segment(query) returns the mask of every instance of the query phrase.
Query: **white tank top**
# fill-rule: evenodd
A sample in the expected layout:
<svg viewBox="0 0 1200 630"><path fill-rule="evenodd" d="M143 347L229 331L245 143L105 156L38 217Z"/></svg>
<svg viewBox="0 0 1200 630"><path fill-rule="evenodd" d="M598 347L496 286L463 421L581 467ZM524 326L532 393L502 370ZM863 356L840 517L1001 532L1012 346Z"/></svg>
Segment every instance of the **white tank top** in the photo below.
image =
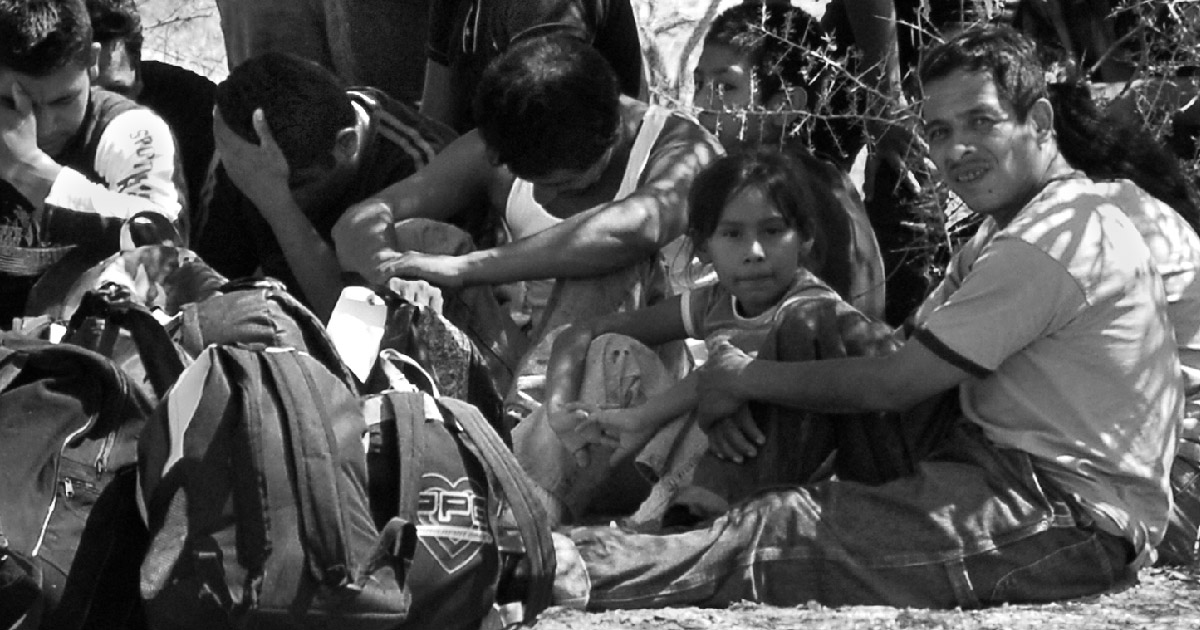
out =
<svg viewBox="0 0 1200 630"><path fill-rule="evenodd" d="M534 184L516 177L507 198L505 212L505 226L512 240L518 240L539 232L564 220L549 213L534 199ZM671 113L668 109L655 105L649 105L631 151L623 178L614 200L624 199L635 191L639 183L652 148Z"/></svg>
<svg viewBox="0 0 1200 630"><path fill-rule="evenodd" d="M505 227L512 241L528 237L563 221L545 210L534 198L534 185L526 180L515 178L507 199L505 211ZM653 147L672 112L668 109L655 105L649 105L643 117L642 123L629 156L621 184L613 199L620 200L632 194L637 188ZM521 325L530 320L535 327L540 320L550 297L555 280L524 281L523 291L519 289L513 315L515 320Z"/></svg>

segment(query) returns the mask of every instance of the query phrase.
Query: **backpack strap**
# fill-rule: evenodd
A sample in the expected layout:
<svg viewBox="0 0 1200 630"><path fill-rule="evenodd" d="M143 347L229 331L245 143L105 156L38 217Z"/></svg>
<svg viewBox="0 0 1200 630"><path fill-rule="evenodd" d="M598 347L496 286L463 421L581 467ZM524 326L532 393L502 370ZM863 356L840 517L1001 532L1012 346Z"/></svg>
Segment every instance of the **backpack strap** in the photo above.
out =
<svg viewBox="0 0 1200 630"><path fill-rule="evenodd" d="M175 349L175 344L168 333L150 311L141 305L127 301L110 302L102 293L88 292L70 320L69 328L74 331L80 330L88 317L96 317L129 331L155 393L162 400L184 369L184 364ZM115 327L105 327L98 348L93 349L111 359L117 331Z"/></svg>
<svg viewBox="0 0 1200 630"><path fill-rule="evenodd" d="M290 293L277 287L273 287L265 291L266 297L278 303L285 314L292 318L302 331L307 352L323 364L357 396L361 393L361 385L344 361L326 332L325 326L315 314Z"/></svg>
<svg viewBox="0 0 1200 630"><path fill-rule="evenodd" d="M533 494L529 480L513 454L503 443L492 427L475 407L465 402L449 398L443 398L438 401L457 420L479 452L483 462L494 474L511 508L531 563L530 586L525 599L525 623L532 624L536 616L552 603L552 589L556 566L553 543L549 530L545 525L548 519Z"/></svg>
<svg viewBox="0 0 1200 630"><path fill-rule="evenodd" d="M337 481L338 474L333 455L337 447L332 431L335 420L329 416L323 395L328 386L317 383L309 369L302 363L298 351L267 351L259 355L265 364L278 391L285 446L291 455L301 538L305 541L306 557L310 570L320 583L336 588L351 586L356 582L353 573L358 565L349 542Z"/></svg>
<svg viewBox="0 0 1200 630"><path fill-rule="evenodd" d="M424 450L424 432L416 430L417 425L425 421L424 393L416 392L406 392L390 391L384 394L394 416L396 428L399 470L399 495L398 515L405 520L414 524L418 522L417 515L420 490L420 478L421 474L419 454Z"/></svg>

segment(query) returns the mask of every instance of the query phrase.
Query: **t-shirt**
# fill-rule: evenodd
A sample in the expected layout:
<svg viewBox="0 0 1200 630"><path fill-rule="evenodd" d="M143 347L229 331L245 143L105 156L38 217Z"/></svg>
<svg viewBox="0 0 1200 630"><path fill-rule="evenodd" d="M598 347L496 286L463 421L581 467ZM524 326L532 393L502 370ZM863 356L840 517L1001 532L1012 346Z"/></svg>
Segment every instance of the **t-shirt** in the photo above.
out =
<svg viewBox="0 0 1200 630"><path fill-rule="evenodd" d="M120 249L120 227L128 218L143 212L160 214L184 228L186 203L184 178L176 163L176 144L167 123L155 113L117 94L93 88L79 131L53 159L64 167L53 182L42 213L31 213L32 205L12 186L0 180L0 241L6 245L29 246L74 245L88 259L98 261ZM0 274L0 327L7 327L13 317L22 315L28 292L37 276Z"/></svg>
<svg viewBox="0 0 1200 630"><path fill-rule="evenodd" d="M141 61L140 74L143 86L137 97L137 102L155 111L168 123L177 140L183 170L188 188L188 206L193 209L199 207L200 195L214 153L213 120L216 86L211 80L192 71L175 65L154 61Z"/></svg>
<svg viewBox="0 0 1200 630"><path fill-rule="evenodd" d="M324 207L309 209L306 214L316 230L326 242L332 244L331 229L348 207L413 174L454 138L454 133L445 126L419 114L415 109L372 88L356 88L347 92L367 130L357 175L339 200ZM228 178L221 166L212 173L212 194L205 202L207 220L193 249L217 271L230 278L244 277L259 273L281 280L300 298L304 297L268 222Z"/></svg>
<svg viewBox="0 0 1200 630"><path fill-rule="evenodd" d="M501 54L514 42L523 37L551 34L568 34L588 42L607 59L616 73L623 93L638 98L642 80L641 48L630 0L433 0L430 8L428 59L451 70L452 93L457 95L452 125L461 133L474 126L471 104L477 86L488 63Z"/></svg>
<svg viewBox="0 0 1200 630"><path fill-rule="evenodd" d="M736 299L730 291L718 282L681 293L681 314L685 329L691 338L702 339L710 346L719 340L725 340L749 355L756 356L768 334L788 307L805 300L839 300L837 293L806 269L798 268L790 286L779 302L759 315L752 317L743 317L739 312Z"/></svg>
<svg viewBox="0 0 1200 630"><path fill-rule="evenodd" d="M987 218L974 238L954 257L945 280L918 311L915 340L973 375L959 387L963 411L997 446L1018 449L1032 455L1037 472L1056 487L1076 497L1103 530L1129 538L1145 562L1164 533L1171 497L1167 479L1182 402L1180 368L1163 286L1146 243L1129 218L1150 196L1130 182L1097 183L1081 176L1051 183L1004 228Z"/></svg>

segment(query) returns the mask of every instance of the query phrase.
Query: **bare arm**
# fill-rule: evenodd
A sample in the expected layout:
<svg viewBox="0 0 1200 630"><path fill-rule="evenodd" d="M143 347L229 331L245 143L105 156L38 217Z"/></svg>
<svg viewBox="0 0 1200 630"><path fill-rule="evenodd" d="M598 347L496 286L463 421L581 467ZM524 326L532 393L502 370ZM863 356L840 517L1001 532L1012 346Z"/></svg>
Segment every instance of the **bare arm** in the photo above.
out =
<svg viewBox="0 0 1200 630"><path fill-rule="evenodd" d="M380 263L396 253L393 223L410 218L448 219L460 213L484 211L491 202L490 197L496 181L508 171L489 162L482 138L474 131L460 137L435 156L433 160L414 174L390 186L348 209L337 222L332 232L339 260L344 269L355 272L372 281L382 284L387 278L380 274Z"/></svg>
<svg viewBox="0 0 1200 630"><path fill-rule="evenodd" d="M815 412L844 413L879 411L903 411L966 380L971 375L940 357L919 341L909 341L895 353L880 357L862 357L799 362L784 362L753 360L728 344L717 347L700 371L700 412L704 418L722 418L745 401L756 400Z"/></svg>
<svg viewBox="0 0 1200 630"><path fill-rule="evenodd" d="M242 139L229 129L218 112L214 118L214 138L219 156L230 179L254 205L269 225L283 252L286 261L304 296L322 321L328 320L343 287L338 263L332 248L320 235L297 204L288 185L289 168L285 158L272 136L260 109L253 113L252 122L260 140L259 144L253 144Z"/></svg>
<svg viewBox="0 0 1200 630"><path fill-rule="evenodd" d="M682 234L686 223L686 197L696 175L717 156L716 143L700 127L689 121L672 118L672 137L652 156L641 185L631 196L593 208L532 236L498 248L471 253L457 259L453 270L460 284L494 284L524 280L569 277L592 277L626 267L650 256Z"/></svg>

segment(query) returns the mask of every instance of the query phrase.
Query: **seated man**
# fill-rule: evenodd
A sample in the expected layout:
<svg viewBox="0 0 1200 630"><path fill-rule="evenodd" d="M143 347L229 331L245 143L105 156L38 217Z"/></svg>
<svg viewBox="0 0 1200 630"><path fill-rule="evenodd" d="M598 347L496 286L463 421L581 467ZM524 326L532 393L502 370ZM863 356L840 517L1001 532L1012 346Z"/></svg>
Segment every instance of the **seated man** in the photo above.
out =
<svg viewBox="0 0 1200 630"><path fill-rule="evenodd" d="M645 303L650 269L657 269L657 253L684 233L686 197L694 176L720 151L714 139L692 120L621 95L612 69L597 51L583 42L567 37L540 37L519 42L487 69L474 102L478 128L459 138L421 172L390 187L348 211L333 229L342 266L379 283L396 276L419 278L444 287L569 278L576 282L556 282L543 314L536 319L531 340L545 340L544 332L583 318ZM464 216L500 216L513 242L459 256L432 255L399 247L405 228L395 229L396 222L416 218L447 220ZM534 354L542 360L549 356L549 345L543 342Z"/></svg>
<svg viewBox="0 0 1200 630"><path fill-rule="evenodd" d="M200 195L213 155L212 114L216 85L206 77L179 66L141 58L143 38L141 18L135 0L87 0L93 31L93 40L101 46L96 81L97 86L127 97L155 111L170 125L178 143L181 162L188 187L188 207L192 211L190 227L194 234L204 218L195 215L200 203Z"/></svg>
<svg viewBox="0 0 1200 630"><path fill-rule="evenodd" d="M747 598L785 606L814 600L826 605L872 604L946 608L1057 600L1094 594L1128 583L1151 561L1164 532L1171 503L1168 475L1183 400L1179 360L1164 292L1153 255L1129 216L1156 213L1163 203L1129 180L1096 179L1069 163L1060 149L1043 70L1031 43L1007 27L967 30L925 53L921 68L924 132L939 172L972 211L987 216L977 235L955 257L946 280L920 308L915 335L891 355L792 363L752 360L728 345L717 347L699 374L700 411L714 452L731 460L752 456L764 438L752 423L729 415L746 400L832 413L908 409L945 392L955 393L962 410L939 418L948 432L912 469L873 484L852 481L855 470L840 470L834 480L763 493L696 529L666 536L633 535L614 528L578 528L558 550L562 565L585 565L592 608L730 604ZM922 429L911 415L898 428L905 433ZM823 457L828 453L800 452L794 455Z"/></svg>
<svg viewBox="0 0 1200 630"><path fill-rule="evenodd" d="M220 273L233 278L261 273L282 280L323 319L327 320L344 285L329 232L347 208L425 166L455 135L447 128L424 117L411 108L371 88L346 89L336 76L310 60L282 53L269 53L243 61L217 89L214 134L221 166L213 173L212 194L204 209L207 219L194 250Z"/></svg>
<svg viewBox="0 0 1200 630"><path fill-rule="evenodd" d="M836 131L851 137L850 129L834 129L825 119L839 120L835 115L816 110L825 108L829 78L821 58L809 49L823 38L819 23L802 10L784 3L749 0L721 12L711 24L694 72L695 100L701 123L715 134L729 152L760 146L776 146L793 155L823 180L816 208L825 240L825 261L813 271L863 314L883 320L885 303L883 259L862 199L848 176L831 163L814 155L817 145L847 143L851 138L838 137Z"/></svg>
<svg viewBox="0 0 1200 630"><path fill-rule="evenodd" d="M167 124L154 113L121 96L91 87L91 73L96 70L100 46L93 43L89 17L82 0L0 0L0 248L0 327L8 328L13 317L22 315L29 291L37 277L68 247L83 260L98 261L122 245L122 225L137 214L150 213L186 228L183 174L176 168L176 146Z"/></svg>

